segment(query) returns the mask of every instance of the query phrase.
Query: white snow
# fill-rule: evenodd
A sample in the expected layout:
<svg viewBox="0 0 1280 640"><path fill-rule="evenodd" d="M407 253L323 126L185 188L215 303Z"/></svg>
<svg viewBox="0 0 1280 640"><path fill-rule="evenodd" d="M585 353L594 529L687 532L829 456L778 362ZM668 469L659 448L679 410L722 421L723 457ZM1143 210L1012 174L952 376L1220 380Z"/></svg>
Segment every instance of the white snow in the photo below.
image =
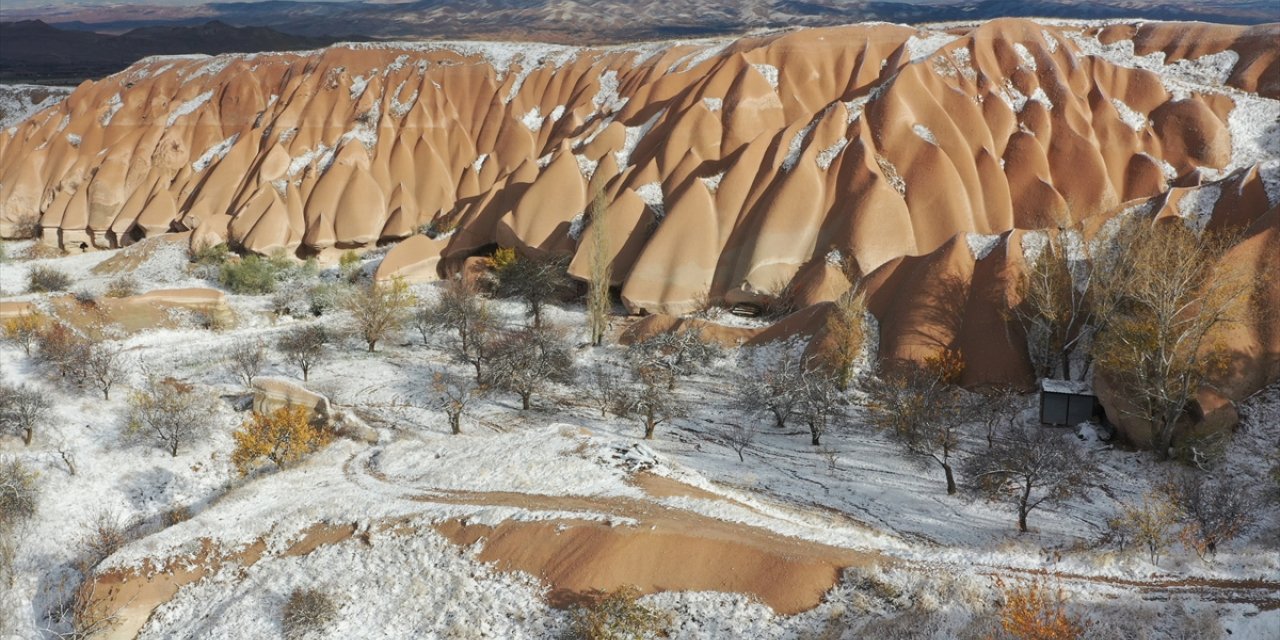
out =
<svg viewBox="0 0 1280 640"><path fill-rule="evenodd" d="M543 117L540 111L539 107L535 106L528 112L521 116L520 121L525 127L531 131L536 132L541 129L543 121Z"/></svg>
<svg viewBox="0 0 1280 640"><path fill-rule="evenodd" d="M1059 45L1059 40L1053 33L1048 30L1042 30L1041 34L1046 44L1046 49L1051 55L1057 52Z"/></svg>
<svg viewBox="0 0 1280 640"><path fill-rule="evenodd" d="M804 142L816 124L816 119L795 133L790 140L787 148L787 152L782 161L781 166L784 172L790 172L798 162L804 147Z"/></svg>
<svg viewBox="0 0 1280 640"><path fill-rule="evenodd" d="M762 75L772 88L776 91L779 85L779 71L777 67L769 64L759 63L755 63L751 66Z"/></svg>
<svg viewBox="0 0 1280 640"><path fill-rule="evenodd" d="M108 108L103 114L100 120L102 126L108 126L116 114L123 106L122 96L116 92L108 102Z"/></svg>
<svg viewBox="0 0 1280 640"><path fill-rule="evenodd" d="M1019 67L1033 72L1037 70L1037 64L1035 58L1024 44L1020 43L1014 43L1013 46L1015 53L1019 60Z"/></svg>
<svg viewBox="0 0 1280 640"><path fill-rule="evenodd" d="M1260 164L1258 168L1259 176L1263 184L1266 195L1270 206L1275 206L1280 203L1280 159L1272 159Z"/></svg>
<svg viewBox="0 0 1280 640"><path fill-rule="evenodd" d="M198 173L204 171L209 165L225 156L236 142L239 137L239 133L236 133L210 148L195 161L192 164L192 171Z"/></svg>
<svg viewBox="0 0 1280 640"><path fill-rule="evenodd" d="M568 234L570 238L576 241L580 240L581 236L585 229L586 223L586 217L584 213L580 213L571 218Z"/></svg>
<svg viewBox="0 0 1280 640"><path fill-rule="evenodd" d="M618 75L616 69L603 72L599 79L599 88L592 101L597 113L614 113L620 111L627 103L629 98L619 97L619 90Z"/></svg>
<svg viewBox="0 0 1280 640"><path fill-rule="evenodd" d="M171 111L166 122L166 126L171 127L175 124L178 119L192 113L204 104L213 96L213 90L208 90L187 101L183 102L176 108Z"/></svg>
<svg viewBox="0 0 1280 640"><path fill-rule="evenodd" d="M842 137L820 152L817 156L815 160L820 169L827 170L848 144L848 139Z"/></svg>
<svg viewBox="0 0 1280 640"><path fill-rule="evenodd" d="M724 176L724 172L723 171L711 176L699 178L705 186L711 193L715 193L718 189L720 183Z"/></svg>
<svg viewBox="0 0 1280 640"><path fill-rule="evenodd" d="M1184 221L1187 227L1198 233L1204 230L1212 217L1213 210L1221 195L1221 185L1216 183L1199 186L1188 191L1179 199L1176 205L1177 213Z"/></svg>
<svg viewBox="0 0 1280 640"><path fill-rule="evenodd" d="M566 111L565 105L556 105L548 116L552 122L558 122L563 116Z"/></svg>
<svg viewBox="0 0 1280 640"><path fill-rule="evenodd" d="M705 107L712 112L717 112L721 111L723 104L723 98L718 98L704 97L702 101Z"/></svg>
<svg viewBox="0 0 1280 640"><path fill-rule="evenodd" d="M485 163L489 157L489 154L480 154L473 162L471 166L475 173L479 173L483 167Z"/></svg>
<svg viewBox="0 0 1280 640"><path fill-rule="evenodd" d="M1038 102L1044 106L1046 110L1052 110L1054 105L1050 99L1044 91L1042 87L1037 87L1029 98L1030 101Z"/></svg>
<svg viewBox="0 0 1280 640"><path fill-rule="evenodd" d="M913 132L920 138L928 143L936 146L938 142L933 132L926 125L919 123L915 123L912 127Z"/></svg>
<svg viewBox="0 0 1280 640"><path fill-rule="evenodd" d="M989 235L974 233L967 233L965 236L966 242L976 261L986 258L1001 242L1001 236L993 234Z"/></svg>
<svg viewBox="0 0 1280 640"><path fill-rule="evenodd" d="M581 175L588 180L593 176L598 164L599 163L581 154L575 154L575 159L577 162Z"/></svg>
<svg viewBox="0 0 1280 640"><path fill-rule="evenodd" d="M1121 100L1114 98L1110 102L1119 114L1121 120L1136 132L1140 132L1148 126L1148 120L1145 115L1134 110Z"/></svg>
<svg viewBox="0 0 1280 640"><path fill-rule="evenodd" d="M625 128L625 135L622 147L614 153L619 170L623 170L630 165L630 157L639 143L649 132L653 127L666 113L665 108L656 112L645 122L639 126L629 126Z"/></svg>
<svg viewBox="0 0 1280 640"><path fill-rule="evenodd" d="M352 101L355 101L362 97L368 86L369 81L373 78L374 74L372 73L368 76L357 76L353 79L349 89L349 95Z"/></svg>
<svg viewBox="0 0 1280 640"><path fill-rule="evenodd" d="M79 135L70 133L66 135L67 142L74 148L78 148L82 141L82 137Z"/></svg>
<svg viewBox="0 0 1280 640"><path fill-rule="evenodd" d="M929 32L924 37L910 36L905 44L910 63L916 63L927 58L943 47L958 39L958 37L943 32Z"/></svg>
<svg viewBox="0 0 1280 640"><path fill-rule="evenodd" d="M661 220L665 215L664 195L661 186L660 182L653 182L638 186L634 191L637 196L649 206L657 219Z"/></svg>

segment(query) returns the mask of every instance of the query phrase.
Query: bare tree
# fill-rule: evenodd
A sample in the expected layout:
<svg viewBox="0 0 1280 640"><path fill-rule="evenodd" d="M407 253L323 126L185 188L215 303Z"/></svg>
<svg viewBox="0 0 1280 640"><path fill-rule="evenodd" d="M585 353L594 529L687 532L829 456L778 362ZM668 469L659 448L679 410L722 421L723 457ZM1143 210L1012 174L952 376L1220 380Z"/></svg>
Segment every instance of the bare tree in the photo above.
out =
<svg viewBox="0 0 1280 640"><path fill-rule="evenodd" d="M38 474L19 459L6 456L0 458L0 534L4 534L19 521L29 518L35 514L38 505L39 493Z"/></svg>
<svg viewBox="0 0 1280 640"><path fill-rule="evenodd" d="M1053 233L1045 233L1043 246L1028 264L1015 288L1016 304L1011 306L1012 315L1018 321L1027 337L1029 351L1039 376L1051 378L1056 368L1061 379L1072 379L1072 357L1091 334L1094 324L1090 285L1094 266L1088 255L1088 245L1077 232L1063 229ZM1083 367L1078 374L1083 378L1085 371Z"/></svg>
<svg viewBox="0 0 1280 640"><path fill-rule="evenodd" d="M487 378L494 387L516 393L521 398L521 409L530 409L533 394L540 392L553 382L570 382L573 378L573 355L567 344L564 331L549 324L545 323L505 333L493 347L494 354Z"/></svg>
<svg viewBox="0 0 1280 640"><path fill-rule="evenodd" d="M473 401L483 396L487 389L470 378L458 378L441 371L435 371L432 376L431 389L434 395L434 405L445 412L451 429L451 433L455 435L461 433L461 419Z"/></svg>
<svg viewBox="0 0 1280 640"><path fill-rule="evenodd" d="M497 292L499 296L520 298L526 305L528 316L532 318L534 327L541 325L543 306L564 293L570 284L567 272L567 260L557 257L547 258L517 257L497 268Z"/></svg>
<svg viewBox="0 0 1280 640"><path fill-rule="evenodd" d="M1185 546L1192 548L1202 560L1212 559L1216 555L1218 546L1237 537L1256 521L1258 504L1244 484L1234 480L1208 480L1200 473L1187 471L1178 474L1167 484L1166 489L1182 516L1183 527L1180 536Z"/></svg>
<svg viewBox="0 0 1280 640"><path fill-rule="evenodd" d="M970 414L976 417L984 427L985 436L988 450L994 446L995 435L1001 427L1010 428L1016 424L1025 405L1024 397L1011 387L1001 385L980 389L977 394L970 398Z"/></svg>
<svg viewBox="0 0 1280 640"><path fill-rule="evenodd" d="M304 381L308 380L309 372L323 360L325 356L324 346L329 342L328 334L322 326L313 324L300 327L291 330L279 339L277 347L287 361L301 369Z"/></svg>
<svg viewBox="0 0 1280 640"><path fill-rule="evenodd" d="M834 374L837 387L841 390L846 390L852 380L853 371L857 360L865 352L867 336L865 318L868 312L866 298L860 282L855 282L854 286L837 300L826 321L827 350L824 354L826 363Z"/></svg>
<svg viewBox="0 0 1280 640"><path fill-rule="evenodd" d="M359 289L344 300L344 306L351 315L357 331L366 343L369 352L374 352L379 341L404 326L414 302L414 297L403 280L397 279L387 284L372 283L368 286Z"/></svg>
<svg viewBox="0 0 1280 640"><path fill-rule="evenodd" d="M868 419L873 426L886 432L910 454L936 462L944 471L948 496L957 492L952 459L959 444L966 406L961 390L948 384L932 367L901 361L890 367L890 372L873 379L866 385Z"/></svg>
<svg viewBox="0 0 1280 640"><path fill-rule="evenodd" d="M83 382L85 374L84 364L87 360L91 344L85 337L64 323L55 321L46 325L37 337L37 360L53 368L59 378L77 385Z"/></svg>
<svg viewBox="0 0 1280 640"><path fill-rule="evenodd" d="M134 392L131 397L127 420L128 430L147 439L176 457L182 446L202 438L212 430L215 424L216 408L214 399L191 385L174 379L149 376L143 388Z"/></svg>
<svg viewBox="0 0 1280 640"><path fill-rule="evenodd" d="M606 417L608 410L616 405L622 389L622 379L618 372L610 365L597 362L590 368L579 372L580 381L585 388L586 393L594 406L600 410L601 418Z"/></svg>
<svg viewBox="0 0 1280 640"><path fill-rule="evenodd" d="M735 386L739 406L748 414L767 413L772 416L776 427L785 428L787 420L795 413L802 400L805 387L806 372L801 352L789 341L760 346L744 347L740 350L740 368Z"/></svg>
<svg viewBox="0 0 1280 640"><path fill-rule="evenodd" d="M812 446L820 446L822 437L831 430L837 417L841 414L847 401L845 394L838 387L838 375L822 368L807 370L803 376L799 402L797 406L797 413L805 422L809 428Z"/></svg>
<svg viewBox="0 0 1280 640"><path fill-rule="evenodd" d="M265 345L260 341L253 342L241 342L232 347L227 359L227 368L247 389L251 389L254 378L260 374L266 362L267 352Z"/></svg>
<svg viewBox="0 0 1280 640"><path fill-rule="evenodd" d="M37 345L37 340L45 321L44 317L38 313L23 313L15 317L5 320L3 324L3 336L5 341L13 343L22 347L26 356L30 357L32 353L32 347Z"/></svg>
<svg viewBox="0 0 1280 640"><path fill-rule="evenodd" d="M1144 494L1141 501L1121 504L1120 515L1109 522L1112 533L1119 536L1121 549L1130 541L1146 549L1151 564L1157 564L1161 555L1176 539L1174 528L1181 516L1177 506L1166 491L1156 490Z"/></svg>
<svg viewBox="0 0 1280 640"><path fill-rule="evenodd" d="M703 338L700 328L690 328L678 331L662 332L632 344L627 351L628 359L638 367L656 373L662 373L669 391L673 389L677 377L689 375L708 364L721 355L721 351L717 345Z"/></svg>
<svg viewBox="0 0 1280 640"><path fill-rule="evenodd" d="M601 346L608 327L608 316L612 306L610 290L612 277L612 263L610 255L608 231L605 227L608 210L603 190L597 192L590 206L590 226L587 231L591 236L591 254L587 298L587 313L591 339L591 343L596 346Z"/></svg>
<svg viewBox="0 0 1280 640"><path fill-rule="evenodd" d="M37 390L22 386L0 383L0 430L22 436L25 445L29 446L33 440L36 429L46 420L52 407L51 403Z"/></svg>
<svg viewBox="0 0 1280 640"><path fill-rule="evenodd" d="M756 424L748 421L745 425L736 423L726 424L719 431L720 436L731 449L736 452L741 462L745 462L744 452L751 446L757 434Z"/></svg>
<svg viewBox="0 0 1280 640"><path fill-rule="evenodd" d="M444 286L438 299L432 304L419 307L415 314L415 323L426 342L429 332L442 328L453 331L457 337L450 349L457 360L471 365L475 370L475 378L478 383L482 381L484 365L488 359L496 323L477 286L463 277L456 277Z"/></svg>
<svg viewBox="0 0 1280 640"><path fill-rule="evenodd" d="M992 500L1006 500L1012 498L1017 509L1019 530L1026 533L1028 514L1043 504L1061 501L1084 490L1086 481L1094 468L1092 460L1080 453L1074 443L1067 440L1062 433L1047 428L1016 426L1004 432L989 452L969 458L966 467L969 474Z"/></svg>
<svg viewBox="0 0 1280 640"><path fill-rule="evenodd" d="M109 400L110 389L127 374L126 361L123 351L117 346L101 343L97 343L90 346L84 366L86 379L102 392L105 400Z"/></svg>
<svg viewBox="0 0 1280 640"><path fill-rule="evenodd" d="M644 424L644 439L652 439L657 426L685 414L685 409L677 397L667 387L667 371L641 366L634 366L632 372L632 383L620 395L614 412L621 416L640 418Z"/></svg>
<svg viewBox="0 0 1280 640"><path fill-rule="evenodd" d="M1125 400L1114 408L1150 426L1154 450L1161 459L1168 459L1179 422L1199 389L1227 367L1230 355L1226 347L1212 340L1213 331L1237 320L1243 311L1254 307L1247 304L1254 283L1236 270L1236 265L1215 266L1231 244L1228 238L1207 234L1200 237L1180 223L1147 225L1129 247L1125 260L1129 274L1123 281L1109 282L1102 288L1112 290L1119 303L1107 328L1098 335L1096 351L1100 372Z"/></svg>

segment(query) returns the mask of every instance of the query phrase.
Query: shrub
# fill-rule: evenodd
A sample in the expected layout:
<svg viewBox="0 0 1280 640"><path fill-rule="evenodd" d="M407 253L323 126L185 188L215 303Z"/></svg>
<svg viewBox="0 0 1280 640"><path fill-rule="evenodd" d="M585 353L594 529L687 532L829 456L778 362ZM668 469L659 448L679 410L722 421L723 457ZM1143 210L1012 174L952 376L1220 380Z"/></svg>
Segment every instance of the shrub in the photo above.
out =
<svg viewBox="0 0 1280 640"><path fill-rule="evenodd" d="M86 568L90 569L133 540L129 525L123 521L117 513L107 510L103 510L96 513L86 525L80 541L87 555L83 560Z"/></svg>
<svg viewBox="0 0 1280 640"><path fill-rule="evenodd" d="M309 325L292 329L278 340L277 347L288 362L297 366L301 369L304 382L308 379L310 370L317 366L324 357L324 345L329 342L329 336L325 329L318 325Z"/></svg>
<svg viewBox="0 0 1280 640"><path fill-rule="evenodd" d="M36 338L38 361L52 367L59 377L77 384L84 379L85 372L84 363L87 362L91 345L90 341L62 322L52 322L42 328Z"/></svg>
<svg viewBox="0 0 1280 640"><path fill-rule="evenodd" d="M0 459L0 528L7 528L34 515L37 509L39 496L38 475L19 459L7 457Z"/></svg>
<svg viewBox="0 0 1280 640"><path fill-rule="evenodd" d="M27 293L38 293L64 291L71 285L72 279L67 273L52 267L38 265L30 268L27 278Z"/></svg>
<svg viewBox="0 0 1280 640"><path fill-rule="evenodd" d="M231 459L241 474L247 474L257 462L264 458L280 467L284 467L300 460L308 454L326 445L332 438L331 432L313 423L309 408L298 406L286 406L269 413L253 412L249 419L233 435L235 446Z"/></svg>
<svg viewBox="0 0 1280 640"><path fill-rule="evenodd" d="M1120 515L1109 523L1113 532L1120 536L1121 546L1129 541L1146 549L1150 562L1157 564L1160 556L1175 539L1174 528L1182 515L1177 505L1167 493L1162 491L1153 491L1143 496L1142 503L1122 504Z"/></svg>
<svg viewBox="0 0 1280 640"><path fill-rule="evenodd" d="M0 383L0 431L22 436L25 445L30 445L36 429L46 419L51 408L51 404L39 391L21 386Z"/></svg>
<svg viewBox="0 0 1280 640"><path fill-rule="evenodd" d="M190 258L192 262L204 265L221 265L226 262L230 254L228 247L225 243L212 244L214 245L206 244L198 248L192 248L190 252Z"/></svg>
<svg viewBox="0 0 1280 640"><path fill-rule="evenodd" d="M1078 620L1067 611L1067 605L1062 589L1051 589L1039 581L1032 581L1020 586L1008 585L997 578L996 585L1002 594L1003 600L1000 610L1000 626L1008 638L1016 640L1072 640L1083 637L1089 624Z"/></svg>
<svg viewBox="0 0 1280 640"><path fill-rule="evenodd" d="M272 293L275 289L280 270L273 262L254 255L249 255L237 261L229 261L222 263L219 273L219 283L226 287L233 293L239 294L258 295Z"/></svg>
<svg viewBox="0 0 1280 640"><path fill-rule="evenodd" d="M351 315L357 332L366 343L368 352L374 352L378 342L403 327L415 302L415 298L403 280L397 279L387 284L372 283L366 287L362 287L344 300L343 305Z"/></svg>
<svg viewBox="0 0 1280 640"><path fill-rule="evenodd" d="M123 298L132 296L137 293L138 285L137 281L130 276L121 276L111 281L106 288L104 295L109 298Z"/></svg>
<svg viewBox="0 0 1280 640"><path fill-rule="evenodd" d="M636 640L659 637L671 622L671 615L639 603L640 592L636 587L627 585L607 594L598 594L596 600L589 605L576 607L571 613L569 631L570 637L576 640Z"/></svg>
<svg viewBox="0 0 1280 640"><path fill-rule="evenodd" d="M300 638L321 631L337 618L337 606L329 595L319 590L298 588L293 590L283 609L281 621L285 637L289 639Z"/></svg>
<svg viewBox="0 0 1280 640"><path fill-rule="evenodd" d="M330 312L340 307L342 303L352 292L350 285L340 282L321 282L311 287L306 294L308 309L311 315L320 316Z"/></svg>

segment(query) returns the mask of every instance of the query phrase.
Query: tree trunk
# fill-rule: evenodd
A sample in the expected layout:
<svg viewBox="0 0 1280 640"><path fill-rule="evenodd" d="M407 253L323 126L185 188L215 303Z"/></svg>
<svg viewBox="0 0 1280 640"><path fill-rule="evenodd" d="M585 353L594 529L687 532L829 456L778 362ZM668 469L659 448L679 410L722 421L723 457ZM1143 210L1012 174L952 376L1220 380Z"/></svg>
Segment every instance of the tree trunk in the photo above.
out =
<svg viewBox="0 0 1280 640"><path fill-rule="evenodd" d="M367 341L368 347L367 352L371 353L375 351L377 340L371 340Z"/></svg>
<svg viewBox="0 0 1280 640"><path fill-rule="evenodd" d="M736 451L738 455L740 460L740 463L744 463L745 461L743 450L740 449Z"/></svg>
<svg viewBox="0 0 1280 640"><path fill-rule="evenodd" d="M452 434L456 435L460 434L460 414L451 414L449 418L451 429Z"/></svg>
<svg viewBox="0 0 1280 640"><path fill-rule="evenodd" d="M957 492L957 488L952 467L949 463L941 463L944 470L947 486L947 495L953 495Z"/></svg>
<svg viewBox="0 0 1280 640"><path fill-rule="evenodd" d="M531 393L523 392L519 394L521 398L522 406L522 410L529 410L531 405L530 401L531 397Z"/></svg>
<svg viewBox="0 0 1280 640"><path fill-rule="evenodd" d="M176 440L171 443L171 456L176 458L178 454L179 442Z"/></svg>
<svg viewBox="0 0 1280 640"><path fill-rule="evenodd" d="M477 358L472 360L472 364L475 370L475 380L477 384L480 384L482 380L481 365L480 360Z"/></svg>
<svg viewBox="0 0 1280 640"><path fill-rule="evenodd" d="M104 400L108 400L109 402L109 387L103 389L104 396Z"/></svg>
<svg viewBox="0 0 1280 640"><path fill-rule="evenodd" d="M1024 485L1024 489L1020 498L1019 505L1019 528L1020 532L1024 533L1028 532L1027 521L1029 497L1032 489L1032 483L1028 480Z"/></svg>
<svg viewBox="0 0 1280 640"><path fill-rule="evenodd" d="M1064 350L1060 355L1061 359L1062 373L1062 380L1071 380L1071 372L1070 353L1068 350Z"/></svg>
<svg viewBox="0 0 1280 640"><path fill-rule="evenodd" d="M811 440L811 444L814 446L820 446L821 432L816 426L813 422L810 422Z"/></svg>
<svg viewBox="0 0 1280 640"><path fill-rule="evenodd" d="M644 439L648 440L652 440L656 427L656 423L651 415L646 417L646 422Z"/></svg>
<svg viewBox="0 0 1280 640"><path fill-rule="evenodd" d="M28 446L32 443L34 433L34 429L30 427L25 428L23 438L24 442L24 446Z"/></svg>
<svg viewBox="0 0 1280 640"><path fill-rule="evenodd" d="M772 410L775 418L775 426L780 429L785 428L786 424L785 423L786 416L776 408Z"/></svg>

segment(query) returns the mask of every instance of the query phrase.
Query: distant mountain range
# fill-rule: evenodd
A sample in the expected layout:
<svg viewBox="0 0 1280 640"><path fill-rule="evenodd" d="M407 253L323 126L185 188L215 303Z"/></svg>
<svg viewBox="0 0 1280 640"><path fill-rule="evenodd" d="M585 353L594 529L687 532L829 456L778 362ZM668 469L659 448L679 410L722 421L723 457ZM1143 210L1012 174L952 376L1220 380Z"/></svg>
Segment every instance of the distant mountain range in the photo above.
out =
<svg viewBox="0 0 1280 640"><path fill-rule="evenodd" d="M261 2L220 2L187 6L128 5L70 6L2 10L0 26L0 81L72 82L109 74L146 55L270 51L321 47L342 40L383 39L478 39L586 44L737 34L756 29L833 25L869 21L905 23L985 20L998 17L1039 17L1081 19L1135 19L1253 24L1280 21L1280 3L1275 0L1204 0L1194 3L1172 0L923 0L913 1L781 0L420 0L405 2L327 2L272 0Z"/></svg>
<svg viewBox="0 0 1280 640"><path fill-rule="evenodd" d="M278 51L324 47L338 40L359 39L351 37L332 37L289 34L265 27L235 27L219 21L210 21L194 26L173 25L140 27L115 35L55 27L37 19L15 22L0 22L0 82L77 83L83 79L101 77L123 69L137 60L150 55Z"/></svg>

